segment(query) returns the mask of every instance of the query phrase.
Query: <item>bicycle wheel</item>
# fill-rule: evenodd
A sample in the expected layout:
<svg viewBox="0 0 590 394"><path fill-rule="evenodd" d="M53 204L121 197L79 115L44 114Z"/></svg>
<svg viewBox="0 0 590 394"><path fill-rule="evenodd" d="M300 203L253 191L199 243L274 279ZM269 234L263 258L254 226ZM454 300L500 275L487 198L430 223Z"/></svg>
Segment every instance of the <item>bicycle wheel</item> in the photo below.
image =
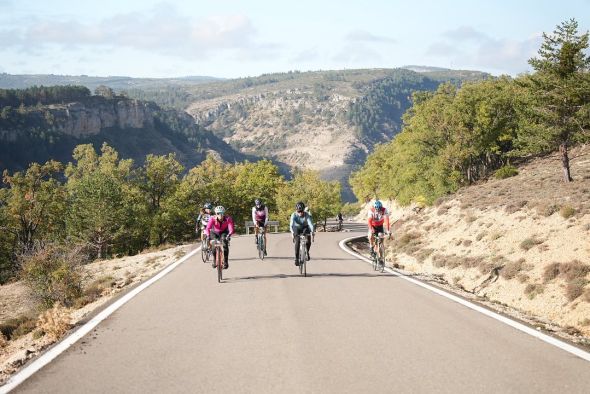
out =
<svg viewBox="0 0 590 394"><path fill-rule="evenodd" d="M258 240L258 246L259 258L262 260L264 260L264 238L262 235L258 235L259 239Z"/></svg>
<svg viewBox="0 0 590 394"><path fill-rule="evenodd" d="M379 258L380 272L382 273L384 272L385 264L385 256L384 245L383 241L380 241L379 246Z"/></svg>
<svg viewBox="0 0 590 394"><path fill-rule="evenodd" d="M203 263L207 263L207 262L209 258L209 253L206 240L202 240L201 243L201 255Z"/></svg>
<svg viewBox="0 0 590 394"><path fill-rule="evenodd" d="M218 247L216 255L216 259L218 278L218 280L219 284L222 280L223 278L222 271L223 273L223 268L224 254L222 249Z"/></svg>
<svg viewBox="0 0 590 394"><path fill-rule="evenodd" d="M306 250L304 241L302 240L300 241L299 260L299 271L302 276L303 274L303 270L306 258L305 251Z"/></svg>
<svg viewBox="0 0 590 394"><path fill-rule="evenodd" d="M303 276L306 277L306 268L308 257L308 255L307 248L303 248L305 249L304 253L303 264L302 262L303 270L302 268L303 274Z"/></svg>

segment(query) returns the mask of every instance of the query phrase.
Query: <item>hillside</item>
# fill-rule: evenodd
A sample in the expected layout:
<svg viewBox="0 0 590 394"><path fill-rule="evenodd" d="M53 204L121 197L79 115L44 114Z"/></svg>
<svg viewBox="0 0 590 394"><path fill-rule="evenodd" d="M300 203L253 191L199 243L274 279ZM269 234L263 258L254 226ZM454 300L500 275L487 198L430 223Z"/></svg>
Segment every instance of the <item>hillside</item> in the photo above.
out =
<svg viewBox="0 0 590 394"><path fill-rule="evenodd" d="M83 75L76 76L72 75L30 74L15 75L4 73L0 73L0 89L23 89L36 86L75 85L84 86L93 91L97 87L102 85L107 86L114 90L119 91L126 89L143 89L160 88L170 86L187 86L219 80L218 78L203 76L193 76L174 78L136 78L124 76L114 76L102 77Z"/></svg>
<svg viewBox="0 0 590 394"><path fill-rule="evenodd" d="M519 175L503 180L490 180L481 184L461 189L455 194L438 201L437 206L424 209L416 213L409 209L393 208L394 216L401 219L394 232L394 241L389 244L389 260L410 273L432 279L496 304L507 306L533 318L533 322L544 329L565 331L573 335L582 334L590 338L590 172L590 146L582 146L572 151L571 169L575 181L567 185L562 183L560 163L557 154L533 160L519 168Z"/></svg>
<svg viewBox="0 0 590 394"><path fill-rule="evenodd" d="M70 161L73 148L78 144L91 143L98 148L105 142L114 147L122 156L142 163L147 153L164 154L175 152L179 161L187 166L192 166L201 162L209 151L214 151L227 161L243 160L245 156L236 152L213 134L195 125L193 119L184 112L163 109L155 104L118 96L109 97L92 96L87 92L81 95L68 97L67 92L62 99L35 105L23 103L18 106L3 105L0 117L0 169L21 170L25 168L32 162L44 162L49 159L65 162Z"/></svg>
<svg viewBox="0 0 590 394"><path fill-rule="evenodd" d="M238 150L244 153L270 157L296 168L309 168L319 170L329 179L338 179L343 183L346 199L353 200L348 185L348 178L353 168L363 163L376 144L388 141L401 130L403 113L411 106L411 96L414 91L426 90L433 91L444 80L452 80L460 84L461 73L448 71L448 77L439 76L435 79L409 70L397 69L374 69L272 74L254 78L248 78L198 85L190 88L190 96L193 101L186 109L196 120L199 125L211 131ZM487 74L471 72L471 78L476 74L481 78L485 78Z"/></svg>

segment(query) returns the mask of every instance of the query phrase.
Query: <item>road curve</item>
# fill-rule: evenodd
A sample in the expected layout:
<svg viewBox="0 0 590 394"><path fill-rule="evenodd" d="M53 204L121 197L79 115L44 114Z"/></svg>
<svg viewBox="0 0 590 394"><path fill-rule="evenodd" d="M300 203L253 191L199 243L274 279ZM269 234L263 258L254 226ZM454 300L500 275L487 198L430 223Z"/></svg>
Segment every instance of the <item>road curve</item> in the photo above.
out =
<svg viewBox="0 0 590 394"><path fill-rule="evenodd" d="M590 386L590 363L444 298L389 274L375 274L369 266L339 249L338 241L355 233L319 233L312 248L307 278L300 277L293 263L293 245L288 234L269 234L269 258L262 262L258 260L252 236L232 239L229 269L224 283L217 284L215 271L195 256L134 298L97 327L94 331L18 387L14 392L33 393L135 393L186 392L277 393L330 392L334 393L395 392L587 393Z"/></svg>

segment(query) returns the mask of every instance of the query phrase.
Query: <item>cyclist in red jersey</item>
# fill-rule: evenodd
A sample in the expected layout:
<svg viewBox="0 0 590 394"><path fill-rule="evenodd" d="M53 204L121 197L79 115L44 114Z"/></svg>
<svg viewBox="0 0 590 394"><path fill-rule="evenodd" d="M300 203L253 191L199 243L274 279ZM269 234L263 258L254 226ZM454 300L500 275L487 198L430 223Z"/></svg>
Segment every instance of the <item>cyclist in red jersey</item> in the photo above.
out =
<svg viewBox="0 0 590 394"><path fill-rule="evenodd" d="M373 234L378 233L376 234L383 233L389 235L390 231L389 213L388 211L379 200L376 200L373 205L370 209L368 213L368 230L369 228L368 237L371 248L371 254L373 257L375 253L373 248L374 246ZM384 226L388 230L384 232Z"/></svg>

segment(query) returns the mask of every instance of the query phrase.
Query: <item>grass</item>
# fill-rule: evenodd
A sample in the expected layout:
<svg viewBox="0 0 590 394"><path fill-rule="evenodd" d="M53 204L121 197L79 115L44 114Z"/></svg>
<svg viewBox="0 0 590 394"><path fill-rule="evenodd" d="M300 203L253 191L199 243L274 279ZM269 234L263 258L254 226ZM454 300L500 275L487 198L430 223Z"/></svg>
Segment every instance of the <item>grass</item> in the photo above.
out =
<svg viewBox="0 0 590 394"><path fill-rule="evenodd" d="M106 289L112 288L116 284L115 278L109 275L97 279L92 282L87 286L84 289L81 296L74 301L73 307L78 309L86 305L95 301L103 295Z"/></svg>
<svg viewBox="0 0 590 394"><path fill-rule="evenodd" d="M52 308L44 312L38 319L37 326L44 334L53 339L56 340L60 338L68 331L71 326L71 320L69 311L58 302Z"/></svg>
<svg viewBox="0 0 590 394"><path fill-rule="evenodd" d="M484 238L487 234L488 233L484 231L484 232L479 233L476 237L476 241L479 241Z"/></svg>
<svg viewBox="0 0 590 394"><path fill-rule="evenodd" d="M511 165L506 165L497 170L494 174L495 179L506 179L515 176L519 173L517 168Z"/></svg>
<svg viewBox="0 0 590 394"><path fill-rule="evenodd" d="M548 282L554 279L559 276L561 263L555 262L553 262L545 267L543 274L543 276L544 282Z"/></svg>

